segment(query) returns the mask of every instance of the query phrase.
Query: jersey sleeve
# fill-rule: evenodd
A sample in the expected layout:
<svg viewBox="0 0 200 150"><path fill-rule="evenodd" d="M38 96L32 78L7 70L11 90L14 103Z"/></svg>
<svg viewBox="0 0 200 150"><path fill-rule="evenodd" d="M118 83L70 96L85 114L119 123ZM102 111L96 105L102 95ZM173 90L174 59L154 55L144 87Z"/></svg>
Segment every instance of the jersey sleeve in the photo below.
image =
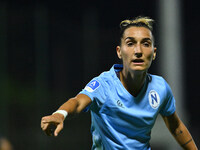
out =
<svg viewBox="0 0 200 150"><path fill-rule="evenodd" d="M95 104L99 105L103 104L106 97L106 91L103 80L101 78L97 77L93 79L92 79L79 94L84 94L88 96L92 101L92 103L97 103ZM89 105L84 111L88 111L90 107Z"/></svg>
<svg viewBox="0 0 200 150"><path fill-rule="evenodd" d="M161 115L166 116L172 115L175 111L176 109L175 103L175 99L173 95L170 87L165 80L166 92L166 96L164 104L160 112Z"/></svg>

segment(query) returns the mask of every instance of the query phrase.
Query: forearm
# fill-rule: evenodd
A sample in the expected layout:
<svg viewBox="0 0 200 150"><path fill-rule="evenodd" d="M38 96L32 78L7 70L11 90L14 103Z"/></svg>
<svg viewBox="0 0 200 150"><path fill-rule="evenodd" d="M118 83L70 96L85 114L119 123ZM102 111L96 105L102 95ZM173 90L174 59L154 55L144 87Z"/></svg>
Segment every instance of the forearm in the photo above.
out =
<svg viewBox="0 0 200 150"><path fill-rule="evenodd" d="M59 110L64 110L68 112L68 116L69 115L79 114L81 112L92 102L90 98L87 96L83 94L80 94L75 97L70 99L62 105L60 106Z"/></svg>
<svg viewBox="0 0 200 150"><path fill-rule="evenodd" d="M60 107L58 110L59 111L54 112L53 115L46 116L41 119L41 127L44 132L48 135L52 135L57 136L59 132L63 129L63 122L66 116L68 115L72 115L80 113L80 112L92 102L90 98L86 95L82 94L79 94L75 97L70 99L62 105ZM56 128L54 132L53 134L52 132L52 127L50 125L52 124L57 127Z"/></svg>
<svg viewBox="0 0 200 150"><path fill-rule="evenodd" d="M68 112L68 115L72 115L77 114L79 113L78 108L79 105L77 100L75 99L77 98L70 98L69 100L62 105L60 106L58 110L64 110Z"/></svg>
<svg viewBox="0 0 200 150"><path fill-rule="evenodd" d="M188 150L197 150L197 148L194 141L193 140L193 139L189 132L185 126L176 113L175 111L172 115L168 116L162 116L164 120L166 125L171 133L175 138L176 140L180 145L183 149Z"/></svg>
<svg viewBox="0 0 200 150"><path fill-rule="evenodd" d="M177 141L183 149L188 150L197 150L197 148L193 139L189 132L183 123L181 122L178 127L179 128L177 128L173 131L171 131L172 134Z"/></svg>
<svg viewBox="0 0 200 150"><path fill-rule="evenodd" d="M49 136L53 136L51 135L57 136L58 134L63 128L64 121L66 116L68 115L72 115L77 113L78 103L76 99L72 98L70 99L62 105L61 105L59 109L51 115L43 117L41 121L41 127L44 132Z"/></svg>

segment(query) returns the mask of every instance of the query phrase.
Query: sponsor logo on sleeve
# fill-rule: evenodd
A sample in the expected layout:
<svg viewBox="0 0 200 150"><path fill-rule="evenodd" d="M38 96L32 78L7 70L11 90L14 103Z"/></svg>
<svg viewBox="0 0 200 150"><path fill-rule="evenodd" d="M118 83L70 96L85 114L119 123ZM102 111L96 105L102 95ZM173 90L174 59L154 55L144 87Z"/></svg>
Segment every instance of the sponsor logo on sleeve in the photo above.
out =
<svg viewBox="0 0 200 150"><path fill-rule="evenodd" d="M148 98L149 96L149 102L150 106L154 109L157 109L160 104L160 98L157 92L153 90L152 89L149 93Z"/></svg>
<svg viewBox="0 0 200 150"><path fill-rule="evenodd" d="M93 92L100 86L100 82L96 80L91 81L87 86L86 84L85 90L87 90L89 92Z"/></svg>

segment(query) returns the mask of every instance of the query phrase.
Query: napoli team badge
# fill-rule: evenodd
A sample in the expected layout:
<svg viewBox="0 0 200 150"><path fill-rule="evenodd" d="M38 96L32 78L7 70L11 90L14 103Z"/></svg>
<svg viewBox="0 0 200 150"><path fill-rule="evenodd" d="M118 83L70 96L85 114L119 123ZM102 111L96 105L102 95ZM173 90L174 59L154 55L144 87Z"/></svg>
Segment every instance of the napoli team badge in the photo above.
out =
<svg viewBox="0 0 200 150"><path fill-rule="evenodd" d="M148 95L149 99L149 103L150 105L153 109L157 109L159 107L160 103L160 98L157 92L153 90L152 89L149 93L149 97Z"/></svg>
<svg viewBox="0 0 200 150"><path fill-rule="evenodd" d="M100 86L100 82L96 80L92 80L89 84L86 85L85 90L87 90L89 92L93 92Z"/></svg>

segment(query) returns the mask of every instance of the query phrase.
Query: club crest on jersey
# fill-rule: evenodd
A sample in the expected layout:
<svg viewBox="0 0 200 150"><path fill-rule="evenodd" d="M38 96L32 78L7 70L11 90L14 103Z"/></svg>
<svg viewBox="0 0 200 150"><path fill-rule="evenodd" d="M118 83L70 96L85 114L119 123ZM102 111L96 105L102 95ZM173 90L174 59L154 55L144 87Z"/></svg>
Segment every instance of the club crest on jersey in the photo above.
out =
<svg viewBox="0 0 200 150"><path fill-rule="evenodd" d="M92 80L91 82L86 85L85 90L87 90L89 92L93 92L100 86L100 82L99 82L96 80Z"/></svg>
<svg viewBox="0 0 200 150"><path fill-rule="evenodd" d="M153 90L152 89L149 93L148 98L149 96L149 102L150 106L154 109L157 109L160 104L160 98L157 92Z"/></svg>

